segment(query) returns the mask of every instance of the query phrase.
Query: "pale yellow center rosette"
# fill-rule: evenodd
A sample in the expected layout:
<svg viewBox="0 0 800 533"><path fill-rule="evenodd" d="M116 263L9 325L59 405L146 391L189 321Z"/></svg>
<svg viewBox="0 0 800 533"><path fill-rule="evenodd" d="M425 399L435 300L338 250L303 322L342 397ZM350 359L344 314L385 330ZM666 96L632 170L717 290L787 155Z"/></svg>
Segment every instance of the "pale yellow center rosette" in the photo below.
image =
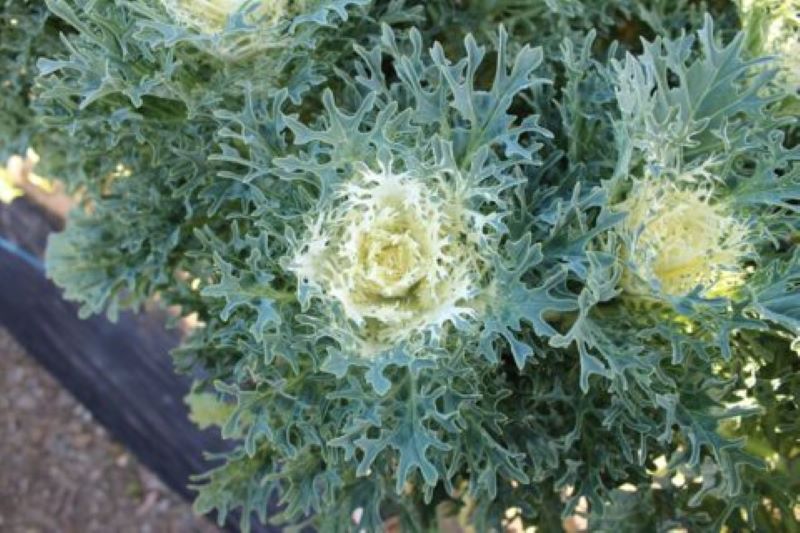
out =
<svg viewBox="0 0 800 533"><path fill-rule="evenodd" d="M202 33L211 35L221 32L225 27L230 17L241 10L246 16L246 20L251 23L266 24L273 23L301 9L304 2L285 0L263 0L259 1L247 0L162 0L163 4L169 12L177 21Z"/></svg>
<svg viewBox="0 0 800 533"><path fill-rule="evenodd" d="M682 296L702 284L706 296L729 296L744 280L743 261L750 252L746 226L725 210L723 205L712 202L711 189L692 185L681 186L665 180L646 180L635 183L627 199L618 208L629 213L622 226L628 243L624 257L629 266L622 277L622 287L628 294L647 294L650 283L654 281L663 293L672 296Z"/></svg>
<svg viewBox="0 0 800 533"><path fill-rule="evenodd" d="M469 302L474 294L481 262L475 244L470 238L469 222L455 186L444 179L426 183L407 174L375 173L367 171L339 191L337 207L320 214L294 256L289 267L299 279L319 288L327 297L337 301L346 316L362 329L364 351L378 350L406 336L430 327L438 328L448 321L460 320L475 313Z"/></svg>

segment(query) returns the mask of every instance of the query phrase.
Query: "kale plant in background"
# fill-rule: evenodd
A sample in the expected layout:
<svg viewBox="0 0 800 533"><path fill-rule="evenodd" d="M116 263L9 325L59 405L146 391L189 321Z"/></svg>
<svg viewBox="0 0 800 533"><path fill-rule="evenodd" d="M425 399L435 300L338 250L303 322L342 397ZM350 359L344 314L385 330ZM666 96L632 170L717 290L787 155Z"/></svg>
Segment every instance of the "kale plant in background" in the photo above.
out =
<svg viewBox="0 0 800 533"><path fill-rule="evenodd" d="M780 43L763 37L779 11L774 5L680 2L305 0L200 2L48 0L47 7L65 29L62 45L40 59L34 112L41 127L73 148L53 155L57 173L82 201L63 232L50 240L47 272L87 314L136 307L155 297L199 323L173 356L180 371L203 370L195 389L220 419L222 435L239 443L222 465L197 479L199 511L243 509L243 528L253 516L279 523L310 522L322 530L378 530L387 517L398 517L409 531L436 527L436 514L451 513L480 531L499 529L509 518L553 532L569 517L581 513L595 530L796 530L800 508L800 340L800 252L796 251L800 184L795 61L785 51L797 46L796 24L781 22ZM273 497L282 503L281 516L266 516ZM787 3L779 14L796 21L797 8Z"/></svg>
<svg viewBox="0 0 800 533"><path fill-rule="evenodd" d="M55 18L51 16L43 0L1 0L0 5L0 117L0 165L4 165L8 158L13 155L24 155L40 127L36 123L32 105L34 96L33 87L36 70L35 63L38 57L51 54L60 48L58 37L59 31L69 31L67 27L62 27Z"/></svg>

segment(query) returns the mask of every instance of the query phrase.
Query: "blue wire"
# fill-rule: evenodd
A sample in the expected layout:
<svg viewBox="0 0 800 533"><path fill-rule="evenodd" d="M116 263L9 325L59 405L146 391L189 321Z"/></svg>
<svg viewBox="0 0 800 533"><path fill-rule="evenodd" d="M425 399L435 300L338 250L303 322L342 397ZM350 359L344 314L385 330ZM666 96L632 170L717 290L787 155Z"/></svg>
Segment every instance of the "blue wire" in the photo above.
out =
<svg viewBox="0 0 800 533"><path fill-rule="evenodd" d="M39 271L44 272L45 269L43 261L20 247L14 243L0 236L0 248L18 257Z"/></svg>

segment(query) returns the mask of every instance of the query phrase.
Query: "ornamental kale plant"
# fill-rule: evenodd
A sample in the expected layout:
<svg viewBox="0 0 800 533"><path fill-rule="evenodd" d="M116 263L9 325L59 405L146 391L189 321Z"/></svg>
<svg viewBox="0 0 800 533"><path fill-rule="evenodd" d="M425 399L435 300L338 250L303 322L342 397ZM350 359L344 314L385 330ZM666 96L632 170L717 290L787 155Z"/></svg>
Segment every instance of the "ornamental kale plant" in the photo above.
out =
<svg viewBox="0 0 800 533"><path fill-rule="evenodd" d="M219 466L195 479L199 512L241 510L243 530L253 516L279 524L311 524L323 531L376 531L392 516L409 531L433 529L447 513L478 531L499 530L513 518L544 531L559 531L567 518L582 517L590 530L795 531L800 527L800 309L798 94L796 62L798 7L790 2L668 2L316 0L295 1L46 0L62 41L39 60L31 112L44 132L38 151L80 201L64 232L50 238L47 273L86 314L139 307L153 298L198 322L174 355L177 370L199 374L194 389L225 437L238 443ZM276 498L280 515L267 513Z"/></svg>

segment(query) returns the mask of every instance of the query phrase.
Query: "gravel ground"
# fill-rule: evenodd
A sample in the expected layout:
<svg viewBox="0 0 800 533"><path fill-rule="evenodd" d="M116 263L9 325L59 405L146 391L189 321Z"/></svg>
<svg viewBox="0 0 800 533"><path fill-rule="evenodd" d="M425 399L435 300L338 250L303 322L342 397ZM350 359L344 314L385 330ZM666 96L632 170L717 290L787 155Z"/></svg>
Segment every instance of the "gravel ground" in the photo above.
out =
<svg viewBox="0 0 800 533"><path fill-rule="evenodd" d="M156 477L140 465L93 420L90 414L20 347L6 331L0 328L0 482L0 532L7 533L108 533L190 533L209 533L221 531L204 518L193 515L190 505L164 487Z"/></svg>

